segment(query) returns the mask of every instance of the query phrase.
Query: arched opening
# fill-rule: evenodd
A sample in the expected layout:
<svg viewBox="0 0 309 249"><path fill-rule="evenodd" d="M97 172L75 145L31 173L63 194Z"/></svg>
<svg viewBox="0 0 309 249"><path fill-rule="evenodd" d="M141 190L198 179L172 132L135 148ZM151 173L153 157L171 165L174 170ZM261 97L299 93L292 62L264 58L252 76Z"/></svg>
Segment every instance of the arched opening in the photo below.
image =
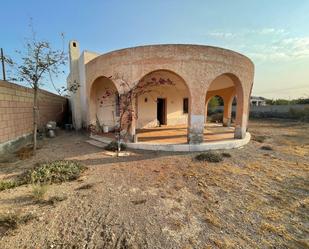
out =
<svg viewBox="0 0 309 249"><path fill-rule="evenodd" d="M234 127L240 126L243 118L243 89L240 81L236 75L229 73L225 73L215 78L211 83L209 87L206 95L205 108L205 125L204 140L206 141L221 140L232 139L237 136L237 129ZM209 103L215 96L220 96L224 105L216 107L214 115L209 109ZM233 103L236 105L233 112ZM232 113L236 113L234 118ZM214 120L215 124L211 122ZM214 116L209 115L210 113Z"/></svg>
<svg viewBox="0 0 309 249"><path fill-rule="evenodd" d="M223 124L223 113L224 101L222 97L218 95L216 95L211 97L210 98L206 104L207 106L206 111L207 109L207 114L205 111L206 121L208 121L214 123L219 123Z"/></svg>
<svg viewBox="0 0 309 249"><path fill-rule="evenodd" d="M168 143L187 143L188 122L190 97L190 92L184 79L174 72L167 70L157 70L149 73L142 77L138 84L142 87L147 86L144 90L145 92L138 97L136 103L137 117L136 121L137 137L139 142ZM156 82L153 84L148 82Z"/></svg>
<svg viewBox="0 0 309 249"><path fill-rule="evenodd" d="M107 77L101 76L94 81L91 87L90 93L90 97L89 106L90 104L89 113L89 123L92 127L92 132L103 133L113 132L117 124L119 117L119 97L117 89L113 81Z"/></svg>

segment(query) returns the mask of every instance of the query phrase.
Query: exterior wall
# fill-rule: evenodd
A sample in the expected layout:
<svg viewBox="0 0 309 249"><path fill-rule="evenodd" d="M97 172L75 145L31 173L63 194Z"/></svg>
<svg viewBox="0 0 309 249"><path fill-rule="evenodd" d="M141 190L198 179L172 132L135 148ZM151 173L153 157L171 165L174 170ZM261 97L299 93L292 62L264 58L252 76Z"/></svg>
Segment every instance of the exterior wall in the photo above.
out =
<svg viewBox="0 0 309 249"><path fill-rule="evenodd" d="M180 90L176 91L172 86L166 87L159 87L154 91L139 97L138 102L138 111L137 128L149 128L157 126L157 101L156 103L157 98L166 98L167 118L167 125L187 124L188 120L188 114L183 114L183 99L188 97L188 93L184 90ZM147 102L145 102L145 98L147 98Z"/></svg>
<svg viewBox="0 0 309 249"><path fill-rule="evenodd" d="M136 84L146 75L157 70L165 70L170 71L180 76L187 85L189 94L188 139L189 143L201 143L203 140L203 133L205 109L205 99L208 88L214 80L224 74L229 74L233 78L238 96L239 110L239 114L236 121L236 132L235 137L240 138L245 136L247 125L249 102L253 81L254 71L254 66L250 59L238 53L228 50L216 47L193 45L162 45L144 46L119 50L98 56L85 64L86 86L86 105L84 109L88 111L85 123L89 124L95 114L93 109L89 107L90 101L91 87L94 81L99 77L108 77L117 75L121 75L132 87ZM119 82L114 82L118 91L121 87Z"/></svg>
<svg viewBox="0 0 309 249"><path fill-rule="evenodd" d="M0 146L7 142L32 133L33 119L33 89L21 86L5 81L0 81ZM53 94L43 90L40 90L38 95L39 99L38 107L39 105L39 127L41 127L51 120L61 122L67 106L67 99L63 97Z"/></svg>
<svg viewBox="0 0 309 249"><path fill-rule="evenodd" d="M67 84L69 88L72 83L78 83L79 87L75 93L71 93L69 100L72 112L73 125L77 130L87 126L85 121L87 113L86 104L86 85L85 68L85 64L94 58L98 56L98 54L86 51L84 51L80 56L80 49L78 41L70 41L69 45L70 59L70 73L67 79Z"/></svg>
<svg viewBox="0 0 309 249"><path fill-rule="evenodd" d="M80 90L79 88L80 94L81 112L81 123L82 127L87 127L86 118L87 120L87 114L88 110L86 108L87 95L86 90L86 81L85 68L85 64L99 55L99 54L91 52L85 51L81 54L81 55L78 62L79 71L78 69L79 74L80 86Z"/></svg>
<svg viewBox="0 0 309 249"><path fill-rule="evenodd" d="M96 120L97 117L101 125L106 125L110 128L114 128L116 124L117 117L116 116L116 95L117 91L112 81L109 80L105 78L99 78L93 86L92 97L92 101L95 101L94 105L96 109L95 114L96 112L96 116L95 119L91 120L91 124L95 124ZM112 92L113 94L112 95L107 97L103 100L102 101L102 96L105 95L105 94L107 90Z"/></svg>
<svg viewBox="0 0 309 249"><path fill-rule="evenodd" d="M264 118L262 117L267 117L272 118L270 117L277 118L285 118L289 119L290 118L294 118L293 115L293 111L299 112L303 111L303 112L309 109L309 104L294 104L290 105L276 105L256 106L250 106L250 116L253 117L259 117ZM219 106L215 108L218 111L222 111L223 107ZM232 106L232 111L235 112L236 110L236 106Z"/></svg>
<svg viewBox="0 0 309 249"><path fill-rule="evenodd" d="M80 56L80 52L79 45L76 41L72 41L69 43L70 73L67 79L67 84L68 88L72 85L78 83L80 84L80 78L78 65L78 61ZM76 92L72 93L71 94L69 98L70 106L72 113L72 119L73 125L76 129L80 129L82 126L82 111L80 97L81 99L81 87L79 87Z"/></svg>

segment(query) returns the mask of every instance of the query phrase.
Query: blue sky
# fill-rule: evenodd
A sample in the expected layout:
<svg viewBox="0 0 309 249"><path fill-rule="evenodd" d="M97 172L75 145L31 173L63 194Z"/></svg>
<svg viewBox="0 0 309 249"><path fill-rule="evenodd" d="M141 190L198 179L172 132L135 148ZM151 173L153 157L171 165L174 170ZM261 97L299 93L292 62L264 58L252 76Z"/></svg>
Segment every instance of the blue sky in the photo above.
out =
<svg viewBox="0 0 309 249"><path fill-rule="evenodd" d="M255 62L256 72L253 94L273 98L286 98L309 97L309 0L303 0L215 0L211 1L203 0L151 0L110 1L54 0L47 1L39 0L18 1L14 0L3 0L1 4L1 17L0 28L1 32L0 47L4 48L6 54L14 58L14 50L23 48L24 38L31 34L28 25L31 17L39 38L51 41L54 47L61 48L60 32L65 33L66 40L75 39L79 41L82 49L104 53L116 49L147 44L172 43L188 43L218 46L235 50L248 56ZM65 75L55 80L58 86L65 85ZM53 90L47 86L45 88Z"/></svg>

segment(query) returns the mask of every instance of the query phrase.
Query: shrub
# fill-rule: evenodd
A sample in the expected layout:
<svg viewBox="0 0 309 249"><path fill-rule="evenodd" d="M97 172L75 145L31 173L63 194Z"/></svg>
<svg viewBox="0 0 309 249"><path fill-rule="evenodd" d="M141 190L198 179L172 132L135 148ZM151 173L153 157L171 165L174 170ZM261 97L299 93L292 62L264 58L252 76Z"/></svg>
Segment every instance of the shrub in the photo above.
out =
<svg viewBox="0 0 309 249"><path fill-rule="evenodd" d="M35 200L37 201L41 201L45 199L45 196L47 192L48 188L48 186L44 184L43 185L39 184L36 184L32 186L32 194Z"/></svg>
<svg viewBox="0 0 309 249"><path fill-rule="evenodd" d="M222 155L215 152L206 152L199 154L194 158L199 161L215 162L218 163L216 162L221 162L223 160L223 156Z"/></svg>
<svg viewBox="0 0 309 249"><path fill-rule="evenodd" d="M1 181L0 182L0 191L2 191L8 189L14 188L20 184L16 181L12 180L8 180L8 181L3 180Z"/></svg>
<svg viewBox="0 0 309 249"><path fill-rule="evenodd" d="M216 114L212 114L210 117L210 122L215 122L215 123L219 122L223 122L223 114L221 113L214 113Z"/></svg>
<svg viewBox="0 0 309 249"><path fill-rule="evenodd" d="M117 141L113 141L109 143L105 148L106 150L111 151L117 151L118 149L118 143ZM120 150L122 151L126 149L126 145L124 143L120 143Z"/></svg>
<svg viewBox="0 0 309 249"><path fill-rule="evenodd" d="M31 214L21 215L15 212L9 212L11 213L1 214L0 215L0 230L1 232L5 232L11 229L16 229L20 224L24 224L35 218L35 215Z"/></svg>
<svg viewBox="0 0 309 249"><path fill-rule="evenodd" d="M29 171L25 173L22 179L25 183L59 183L73 180L77 179L80 175L86 168L82 165L76 162L72 161L67 161L61 160L63 161L56 161L52 162L44 163Z"/></svg>
<svg viewBox="0 0 309 249"><path fill-rule="evenodd" d="M57 161L40 164L38 164L35 168L31 169L20 175L14 180L4 180L0 181L0 191L7 189L15 188L15 187L26 184L35 184L60 183L65 181L69 181L77 179L80 175L86 168L86 167L76 162L72 161L66 161Z"/></svg>

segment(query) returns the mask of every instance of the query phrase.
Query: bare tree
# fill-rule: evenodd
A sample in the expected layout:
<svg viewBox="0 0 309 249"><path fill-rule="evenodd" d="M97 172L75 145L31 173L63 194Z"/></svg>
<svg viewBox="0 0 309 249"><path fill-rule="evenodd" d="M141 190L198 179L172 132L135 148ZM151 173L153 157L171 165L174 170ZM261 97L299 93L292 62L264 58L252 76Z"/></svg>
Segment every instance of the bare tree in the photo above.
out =
<svg viewBox="0 0 309 249"><path fill-rule="evenodd" d="M45 81L48 76L51 80L52 76L57 76L65 71L60 69L66 64L67 58L66 54L63 50L53 49L51 45L48 41L38 40L36 38L35 33L32 28L32 37L26 40L25 45L25 49L21 51L16 51L20 57L19 61L13 63L13 67L16 77L13 79L20 82L25 82L29 84L33 90L33 150L35 151L37 147L37 140L38 118L39 111L38 106L38 91L40 87L44 84L43 81ZM64 40L63 33L62 35L61 35Z"/></svg>
<svg viewBox="0 0 309 249"><path fill-rule="evenodd" d="M112 96L118 95L119 99L118 108L120 113L118 121L115 130L116 140L118 144L118 153L121 147L121 140L127 139L130 129L131 129L133 120L138 118L137 115L135 106L134 106L139 96L155 91L155 87L160 86L173 86L176 84L168 78L165 79L161 77L152 77L148 80L142 79L141 81L131 84L126 80L122 77L120 77L116 74L115 76L108 77L112 80L118 81L120 83L119 86L120 87L119 92L116 90L106 89L105 91L99 100L102 106L107 99Z"/></svg>

